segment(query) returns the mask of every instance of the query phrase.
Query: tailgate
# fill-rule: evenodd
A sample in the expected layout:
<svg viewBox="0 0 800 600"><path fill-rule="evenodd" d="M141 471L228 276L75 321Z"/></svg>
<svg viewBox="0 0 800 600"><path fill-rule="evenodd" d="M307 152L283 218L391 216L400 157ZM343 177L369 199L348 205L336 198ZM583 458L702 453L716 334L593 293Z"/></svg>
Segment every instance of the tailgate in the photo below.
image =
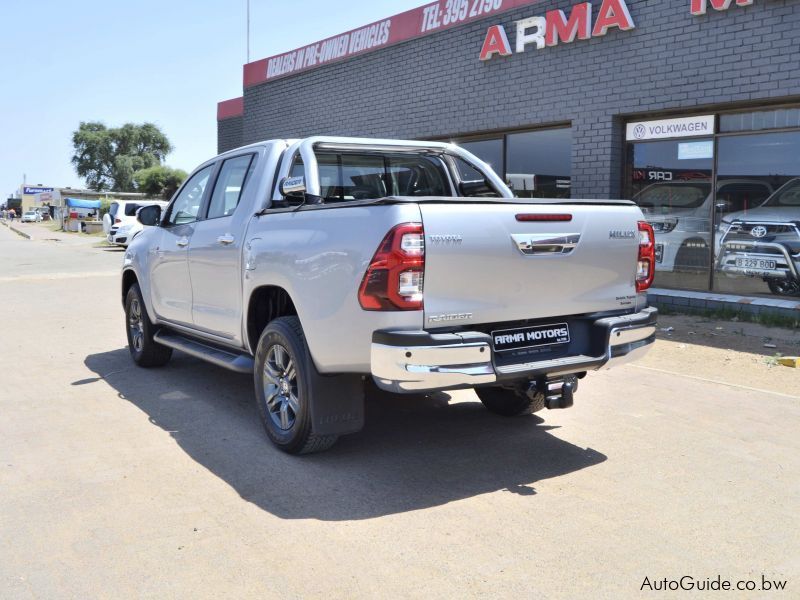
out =
<svg viewBox="0 0 800 600"><path fill-rule="evenodd" d="M573 315L630 308L636 306L635 275L638 253L638 221L643 219L640 209L632 205L574 204L479 204L454 201L446 203L419 203L425 234L424 310L426 328L451 327L455 325L492 323ZM571 220L562 222L520 221L517 215L545 215L570 215Z"/></svg>

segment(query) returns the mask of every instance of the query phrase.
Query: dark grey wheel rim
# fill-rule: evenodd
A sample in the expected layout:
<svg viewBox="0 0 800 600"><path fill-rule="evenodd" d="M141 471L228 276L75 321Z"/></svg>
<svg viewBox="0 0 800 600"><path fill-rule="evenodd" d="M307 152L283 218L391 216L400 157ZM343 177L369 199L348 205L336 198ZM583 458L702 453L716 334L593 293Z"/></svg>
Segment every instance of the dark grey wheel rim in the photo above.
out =
<svg viewBox="0 0 800 600"><path fill-rule="evenodd" d="M143 350L144 332L141 305L138 298L134 298L131 302L129 310L129 315L128 319L129 323L129 329L131 337L131 344L133 348L137 353Z"/></svg>
<svg viewBox="0 0 800 600"><path fill-rule="evenodd" d="M274 344L268 349L263 371L263 381L264 395L267 411L273 424L282 431L288 431L293 427L299 412L299 406L296 369L286 348L279 344Z"/></svg>

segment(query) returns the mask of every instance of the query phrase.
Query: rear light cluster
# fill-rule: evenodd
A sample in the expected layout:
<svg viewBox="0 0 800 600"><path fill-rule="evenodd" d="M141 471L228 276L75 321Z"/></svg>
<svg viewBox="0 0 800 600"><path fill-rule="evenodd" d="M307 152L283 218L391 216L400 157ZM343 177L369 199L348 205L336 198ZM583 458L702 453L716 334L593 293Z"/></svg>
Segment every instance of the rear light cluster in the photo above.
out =
<svg viewBox="0 0 800 600"><path fill-rule="evenodd" d="M643 292L650 288L653 282L655 274L655 236L653 228L648 222L638 221L639 239L638 260L636 276L636 288L637 292Z"/></svg>
<svg viewBox="0 0 800 600"><path fill-rule="evenodd" d="M424 231L421 223L405 223L396 226L385 236L374 255L366 271L359 290L359 303L363 309L379 311L408 310L421 310L423 306L423 287L425 256Z"/></svg>

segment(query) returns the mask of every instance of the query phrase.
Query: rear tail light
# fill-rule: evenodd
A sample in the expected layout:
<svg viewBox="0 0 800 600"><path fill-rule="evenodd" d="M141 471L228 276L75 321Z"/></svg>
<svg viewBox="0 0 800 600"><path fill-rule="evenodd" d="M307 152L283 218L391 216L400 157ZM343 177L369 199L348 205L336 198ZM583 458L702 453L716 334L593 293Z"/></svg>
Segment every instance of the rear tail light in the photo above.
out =
<svg viewBox="0 0 800 600"><path fill-rule="evenodd" d="M117 218L118 219L115 219L114 223L117 224L121 223L122 222L121 219Z"/></svg>
<svg viewBox="0 0 800 600"><path fill-rule="evenodd" d="M366 271L359 290L359 303L363 309L381 311L406 310L421 310L423 306L423 290L425 251L423 227L421 223L406 223L395 226L384 238L375 253Z"/></svg>
<svg viewBox="0 0 800 600"><path fill-rule="evenodd" d="M643 292L650 288L653 282L655 274L655 236L653 228L648 222L638 221L639 239L638 259L636 277L636 288L637 292Z"/></svg>

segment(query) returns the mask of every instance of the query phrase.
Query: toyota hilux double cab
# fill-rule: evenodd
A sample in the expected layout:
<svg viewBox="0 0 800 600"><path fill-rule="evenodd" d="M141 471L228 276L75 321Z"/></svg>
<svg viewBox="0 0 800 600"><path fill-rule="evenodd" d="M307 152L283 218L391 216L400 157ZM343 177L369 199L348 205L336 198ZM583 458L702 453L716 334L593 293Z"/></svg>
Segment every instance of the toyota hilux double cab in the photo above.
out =
<svg viewBox="0 0 800 600"><path fill-rule="evenodd" d="M800 296L800 178L795 178L783 185L761 205L751 210L732 213L723 218L718 248L716 268L718 272L730 277L757 277L763 279L773 294L784 296Z"/></svg>
<svg viewBox="0 0 800 600"><path fill-rule="evenodd" d="M146 227L125 251L121 290L130 355L142 367L163 366L176 349L234 371L253 374L259 416L271 441L285 452L305 453L326 449L341 435L360 430L364 421L364 389L369 380L388 393L415 394L473 388L488 410L506 416L571 406L578 381L592 371L631 360L643 354L654 341L657 310L647 307L646 292L654 277L654 235L638 207L630 201L518 199L488 165L456 145L431 142L325 137L296 140L272 140L236 149L205 162L192 173L164 210L155 205L139 209L137 217Z"/></svg>

